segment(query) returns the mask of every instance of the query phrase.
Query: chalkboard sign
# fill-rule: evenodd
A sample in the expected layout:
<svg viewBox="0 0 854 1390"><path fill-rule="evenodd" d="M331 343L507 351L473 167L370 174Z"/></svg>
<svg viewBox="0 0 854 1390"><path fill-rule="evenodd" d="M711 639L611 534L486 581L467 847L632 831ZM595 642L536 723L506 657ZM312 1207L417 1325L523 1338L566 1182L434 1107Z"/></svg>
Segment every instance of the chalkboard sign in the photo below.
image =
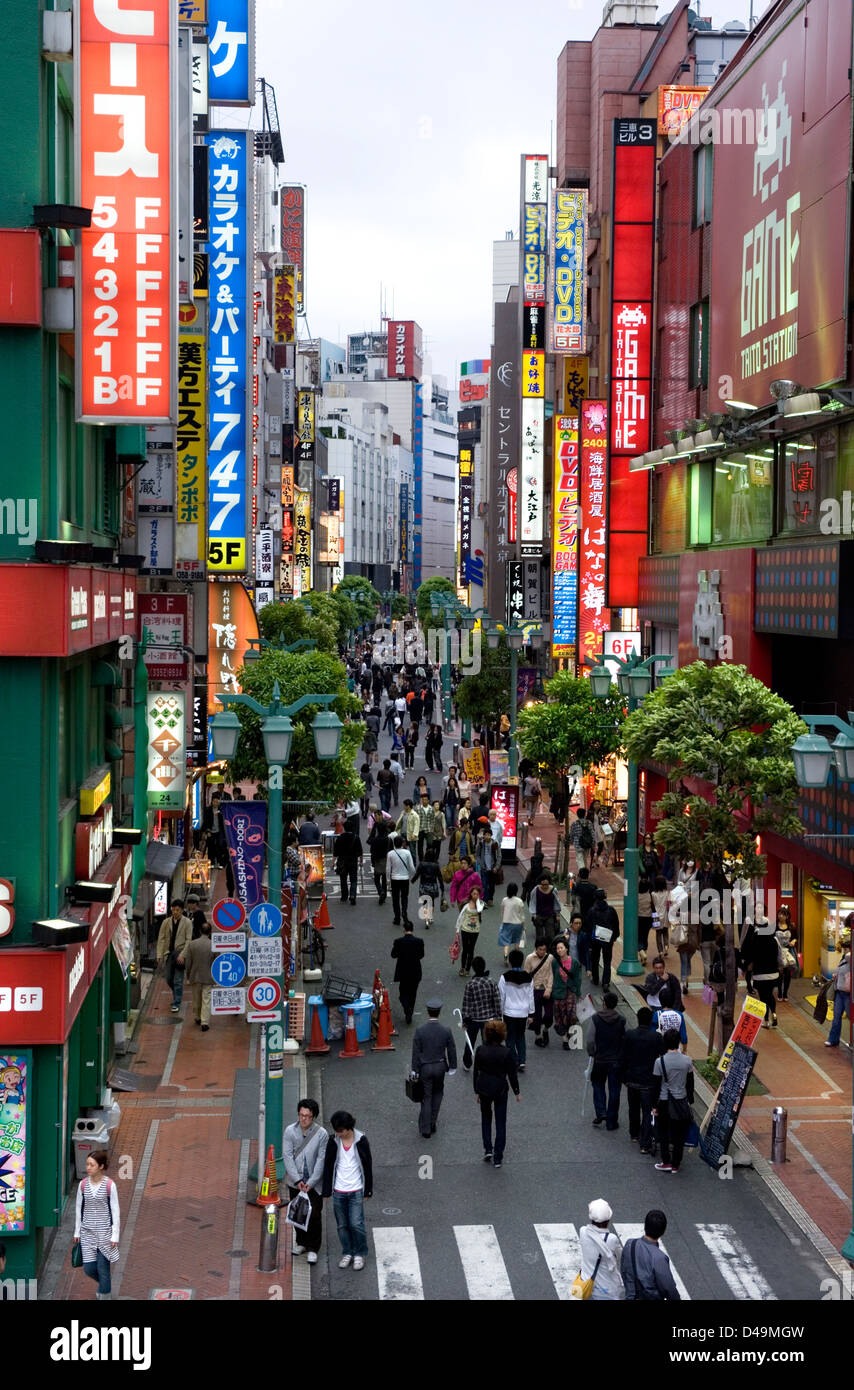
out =
<svg viewBox="0 0 854 1390"><path fill-rule="evenodd" d="M758 1054L754 1049L736 1041L725 1077L716 1094L700 1139L700 1148L703 1159L717 1169L719 1160L727 1151L740 1113L745 1093L757 1059Z"/></svg>

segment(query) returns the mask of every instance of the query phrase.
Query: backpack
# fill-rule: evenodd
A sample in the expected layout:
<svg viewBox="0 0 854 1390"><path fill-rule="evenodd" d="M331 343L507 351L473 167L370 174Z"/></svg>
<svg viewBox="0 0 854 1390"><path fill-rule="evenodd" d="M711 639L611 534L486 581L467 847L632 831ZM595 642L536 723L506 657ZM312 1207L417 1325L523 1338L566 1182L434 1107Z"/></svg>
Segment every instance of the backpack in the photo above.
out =
<svg viewBox="0 0 854 1390"><path fill-rule="evenodd" d="M589 821L585 818L581 823L581 827L579 837L579 842L582 849L591 849L594 845L594 840L593 829Z"/></svg>

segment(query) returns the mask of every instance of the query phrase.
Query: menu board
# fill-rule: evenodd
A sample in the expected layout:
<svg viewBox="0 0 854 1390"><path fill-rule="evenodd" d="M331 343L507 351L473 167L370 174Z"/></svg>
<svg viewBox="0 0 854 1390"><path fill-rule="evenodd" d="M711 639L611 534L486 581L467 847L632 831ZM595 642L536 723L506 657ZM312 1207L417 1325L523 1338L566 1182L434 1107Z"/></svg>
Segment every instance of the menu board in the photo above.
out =
<svg viewBox="0 0 854 1390"><path fill-rule="evenodd" d="M727 1151L739 1116L746 1090L758 1056L758 1052L741 1042L735 1042L726 1074L716 1094L711 1108L701 1131L700 1148L702 1156L710 1166L717 1168L719 1160Z"/></svg>

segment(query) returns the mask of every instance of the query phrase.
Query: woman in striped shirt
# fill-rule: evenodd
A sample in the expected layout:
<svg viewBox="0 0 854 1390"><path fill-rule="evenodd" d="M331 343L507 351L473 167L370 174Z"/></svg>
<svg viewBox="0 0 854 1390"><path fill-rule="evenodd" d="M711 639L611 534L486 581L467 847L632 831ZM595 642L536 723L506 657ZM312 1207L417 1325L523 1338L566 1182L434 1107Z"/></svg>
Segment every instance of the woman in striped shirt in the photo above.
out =
<svg viewBox="0 0 854 1390"><path fill-rule="evenodd" d="M98 1283L97 1300L111 1299L111 1278L110 1267L119 1257L120 1214L115 1185L106 1175L108 1156L107 1151L95 1150L86 1159L87 1177L82 1180L77 1190L74 1242L82 1245L83 1265L84 1273Z"/></svg>

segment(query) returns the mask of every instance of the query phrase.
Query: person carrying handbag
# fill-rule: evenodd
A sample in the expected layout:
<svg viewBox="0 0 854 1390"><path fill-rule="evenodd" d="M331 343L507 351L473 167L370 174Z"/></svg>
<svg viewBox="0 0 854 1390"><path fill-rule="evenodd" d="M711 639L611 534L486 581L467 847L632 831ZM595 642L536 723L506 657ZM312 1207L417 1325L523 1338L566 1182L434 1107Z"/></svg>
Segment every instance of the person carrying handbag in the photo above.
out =
<svg viewBox="0 0 854 1390"><path fill-rule="evenodd" d="M694 1093L694 1076L692 1059L680 1051L680 1034L673 1029L664 1034L663 1041L665 1052L654 1064L653 1073L657 1082L658 1092L653 1112L661 1148L661 1160L655 1164L656 1171L678 1174L682 1159L685 1141L692 1118L691 1105Z"/></svg>
<svg viewBox="0 0 854 1390"><path fill-rule="evenodd" d="M625 1299L625 1291L620 1271L622 1245L617 1235L608 1229L613 1213L608 1203L602 1199L596 1199L588 1205L588 1224L581 1227L579 1234L581 1251L581 1272L579 1277L584 1287L589 1286L589 1291L579 1295L594 1301L617 1301Z"/></svg>

